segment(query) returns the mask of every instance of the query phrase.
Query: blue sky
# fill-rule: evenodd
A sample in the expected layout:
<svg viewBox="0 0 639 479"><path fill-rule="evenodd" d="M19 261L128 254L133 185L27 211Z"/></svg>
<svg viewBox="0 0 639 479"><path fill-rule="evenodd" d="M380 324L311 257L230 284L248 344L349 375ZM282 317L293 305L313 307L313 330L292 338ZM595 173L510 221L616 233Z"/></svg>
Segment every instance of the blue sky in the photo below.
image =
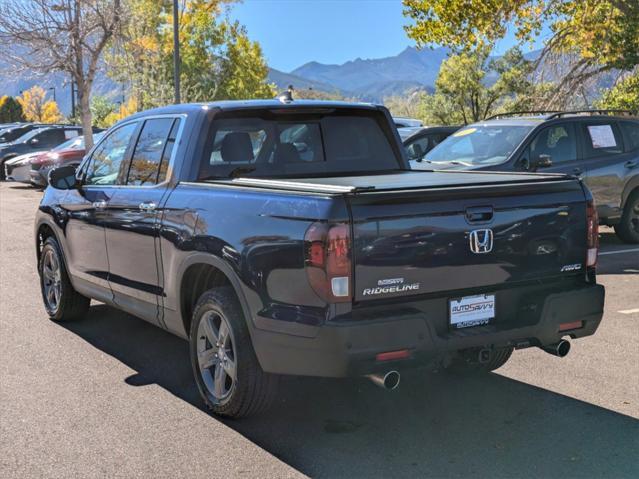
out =
<svg viewBox="0 0 639 479"><path fill-rule="evenodd" d="M402 14L402 0L245 0L240 4L234 5L230 13L231 18L238 20L247 27L250 38L259 41L270 66L287 72L309 61L338 64L357 58L377 58L396 55L408 46L413 46L414 42L407 37L403 28L407 21ZM497 44L496 53L502 53L514 43L510 36ZM534 47L542 46L540 40Z"/></svg>

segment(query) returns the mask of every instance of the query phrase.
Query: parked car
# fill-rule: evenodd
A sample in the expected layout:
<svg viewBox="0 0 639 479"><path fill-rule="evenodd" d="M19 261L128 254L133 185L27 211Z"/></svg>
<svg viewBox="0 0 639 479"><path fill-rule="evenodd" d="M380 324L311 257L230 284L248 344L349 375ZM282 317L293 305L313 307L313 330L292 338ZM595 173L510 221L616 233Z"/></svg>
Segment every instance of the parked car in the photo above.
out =
<svg viewBox="0 0 639 479"><path fill-rule="evenodd" d="M67 166L52 170L36 219L35 230L42 295L48 316L55 322L85 318L91 298L119 308L189 340L194 379L206 405L219 415L239 417L264 409L274 396L279 374L337 377L366 375L387 389L398 386L401 369L418 366L445 367L470 371L490 371L504 364L515 349L537 346L559 357L568 353L570 344L565 338L580 338L594 334L603 315L604 288L596 283L597 219L590 192L581 180L563 175L411 171L389 111L376 105L332 102L272 100L170 106L136 114L111 128L76 169Z"/></svg>
<svg viewBox="0 0 639 479"><path fill-rule="evenodd" d="M51 169L64 165L79 166L85 154L85 148L84 137L80 136L67 141L48 152L40 154L30 160L30 170L29 175L31 183L37 186L46 186L48 183L48 174ZM98 133L93 136L94 142L98 142L104 133Z"/></svg>
<svg viewBox="0 0 639 479"><path fill-rule="evenodd" d="M459 129L459 126L431 126L429 127L408 128L398 129L398 130L408 157L409 161L414 161L422 159L426 153L427 153L453 133Z"/></svg>
<svg viewBox="0 0 639 479"><path fill-rule="evenodd" d="M38 152L29 153L12 158L6 161L4 166L5 168L5 178L8 180L24 183L31 183L31 174L30 176L31 166L30 161L43 153Z"/></svg>
<svg viewBox="0 0 639 479"><path fill-rule="evenodd" d="M542 169L546 172L571 174L582 178L594 195L601 224L613 226L618 236L624 241L631 243L639 243L639 118L599 110L595 111L560 112L527 116L523 114L506 115L469 125L453 134L426 155L422 161L411 161L413 169L453 169L507 171L535 171Z"/></svg>
<svg viewBox="0 0 639 479"><path fill-rule="evenodd" d="M0 148L5 145L2 144L13 142L25 134L31 131L36 128L41 127L45 125L33 123L15 123L4 126L0 131Z"/></svg>
<svg viewBox="0 0 639 479"><path fill-rule="evenodd" d="M82 131L82 127L69 125L56 125L52 126L47 126L34 129L23 135L14 141L0 146L0 180L5 180L5 171L4 164L7 160L26 153L48 151L66 141L80 135Z"/></svg>

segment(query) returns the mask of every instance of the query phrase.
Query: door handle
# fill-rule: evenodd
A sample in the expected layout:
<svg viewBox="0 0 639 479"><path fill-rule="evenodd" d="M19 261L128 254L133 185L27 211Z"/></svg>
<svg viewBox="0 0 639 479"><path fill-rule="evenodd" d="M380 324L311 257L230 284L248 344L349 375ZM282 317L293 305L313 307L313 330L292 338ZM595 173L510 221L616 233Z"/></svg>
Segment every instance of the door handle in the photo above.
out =
<svg viewBox="0 0 639 479"><path fill-rule="evenodd" d="M631 161L627 161L624 165L625 167L630 169L636 167L638 163L638 161L636 160L629 160Z"/></svg>
<svg viewBox="0 0 639 479"><path fill-rule="evenodd" d="M92 203L93 207L97 209L103 209L107 207L107 201L103 200L99 200Z"/></svg>
<svg viewBox="0 0 639 479"><path fill-rule="evenodd" d="M154 211L157 207L156 203L152 202L144 202L139 204L139 209L142 211Z"/></svg>

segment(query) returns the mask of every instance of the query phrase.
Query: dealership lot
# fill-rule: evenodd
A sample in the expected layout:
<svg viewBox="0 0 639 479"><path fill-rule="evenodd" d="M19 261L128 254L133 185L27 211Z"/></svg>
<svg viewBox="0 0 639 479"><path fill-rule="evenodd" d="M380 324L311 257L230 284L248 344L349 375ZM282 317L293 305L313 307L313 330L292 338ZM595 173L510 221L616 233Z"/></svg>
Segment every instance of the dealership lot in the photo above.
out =
<svg viewBox="0 0 639 479"><path fill-rule="evenodd" d="M639 248L620 243L609 228L602 229L599 281L607 287L606 315L596 336L575 342L569 356L561 360L534 348L517 352L505 367L487 377L462 379L416 371L404 374L398 391L386 392L363 380L323 380L286 377L277 406L264 416L238 421L221 421L203 411L192 380L186 343L141 321L101 305L94 305L86 322L58 325L47 320L41 302L34 259L33 218L41 193L16 184L0 183L0 472L3 477L150 477L213 477L228 476L292 477L302 475L331 477L428 476L578 476L637 477L639 473Z"/></svg>

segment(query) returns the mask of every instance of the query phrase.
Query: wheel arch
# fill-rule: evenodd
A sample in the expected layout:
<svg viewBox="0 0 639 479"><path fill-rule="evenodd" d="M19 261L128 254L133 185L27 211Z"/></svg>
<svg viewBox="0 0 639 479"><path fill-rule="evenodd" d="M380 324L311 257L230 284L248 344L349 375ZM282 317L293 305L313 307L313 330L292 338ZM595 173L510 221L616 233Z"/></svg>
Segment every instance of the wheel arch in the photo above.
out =
<svg viewBox="0 0 639 479"><path fill-rule="evenodd" d="M630 178L630 179L624 187L621 198L621 205L620 205L622 212L625 207L626 203L632 194L639 192L639 174L637 174Z"/></svg>
<svg viewBox="0 0 639 479"><path fill-rule="evenodd" d="M254 328L251 313L238 276L228 264L215 255L202 253L195 253L186 258L179 270L179 279L176 292L179 306L179 312L186 337L189 337L193 309L199 298L205 291L217 287L230 286L234 291L242 309L250 334Z"/></svg>

